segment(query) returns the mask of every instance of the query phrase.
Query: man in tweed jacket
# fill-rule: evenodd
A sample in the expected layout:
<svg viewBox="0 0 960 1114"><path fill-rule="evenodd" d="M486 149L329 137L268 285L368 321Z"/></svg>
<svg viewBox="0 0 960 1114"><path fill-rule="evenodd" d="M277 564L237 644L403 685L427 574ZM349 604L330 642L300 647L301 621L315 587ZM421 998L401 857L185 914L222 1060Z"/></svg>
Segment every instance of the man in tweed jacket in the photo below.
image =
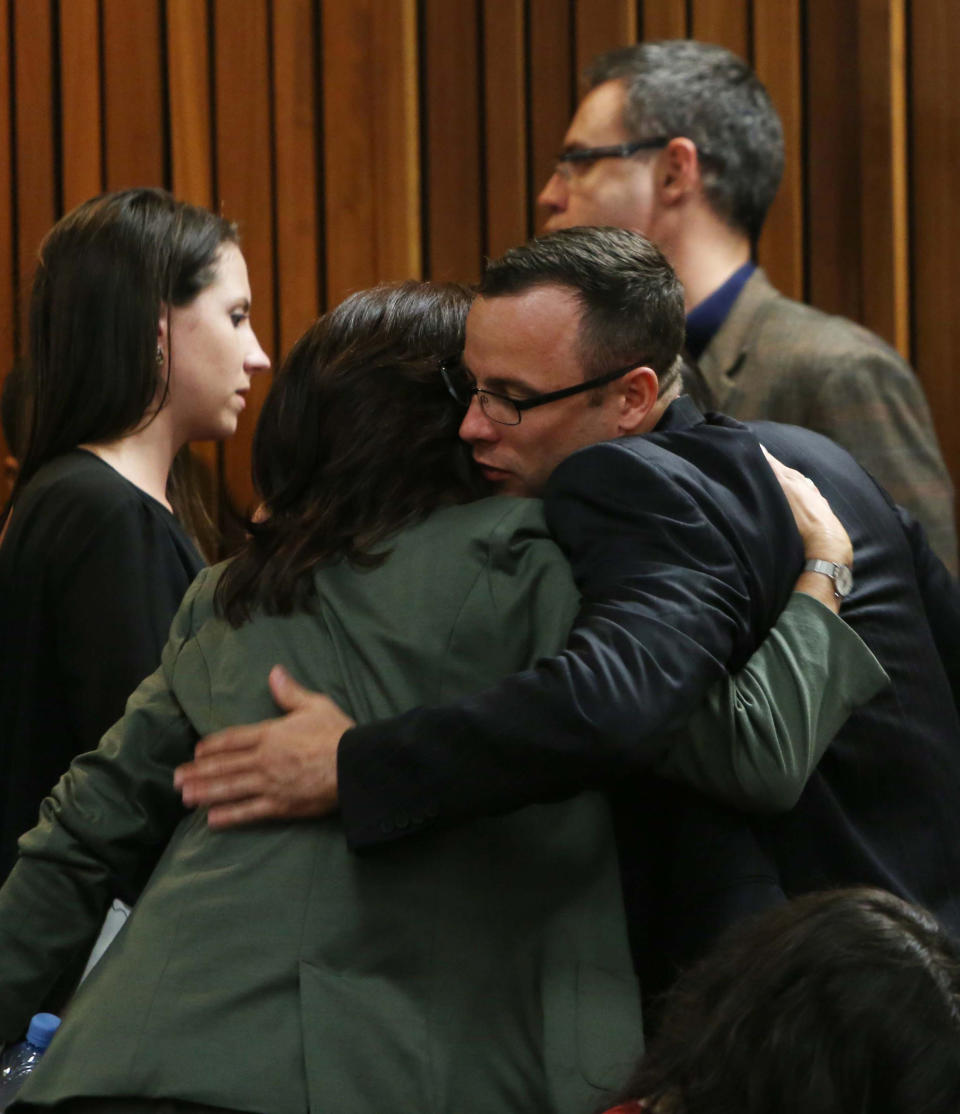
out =
<svg viewBox="0 0 960 1114"><path fill-rule="evenodd" d="M745 62L719 46L679 40L624 48L599 57L587 71L588 91L567 131L564 152L539 198L548 212L547 229L589 224L620 226L643 232L665 252L685 286L688 314L687 347L713 391L717 409L743 420L768 419L814 429L842 445L925 527L934 550L956 575L957 555L952 486L940 452L923 391L914 373L895 350L864 328L781 296L751 261L751 251L781 178L784 142L779 118L763 86Z"/></svg>

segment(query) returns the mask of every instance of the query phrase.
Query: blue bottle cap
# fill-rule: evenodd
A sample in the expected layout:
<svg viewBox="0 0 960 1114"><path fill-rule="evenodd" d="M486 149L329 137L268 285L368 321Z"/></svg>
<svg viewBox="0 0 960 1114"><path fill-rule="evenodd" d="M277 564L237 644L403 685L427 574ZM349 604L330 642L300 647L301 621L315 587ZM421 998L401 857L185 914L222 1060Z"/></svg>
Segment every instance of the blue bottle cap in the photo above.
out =
<svg viewBox="0 0 960 1114"><path fill-rule="evenodd" d="M31 1019L27 1034L27 1041L39 1049L46 1049L50 1043L61 1022L59 1017L51 1013L38 1013Z"/></svg>

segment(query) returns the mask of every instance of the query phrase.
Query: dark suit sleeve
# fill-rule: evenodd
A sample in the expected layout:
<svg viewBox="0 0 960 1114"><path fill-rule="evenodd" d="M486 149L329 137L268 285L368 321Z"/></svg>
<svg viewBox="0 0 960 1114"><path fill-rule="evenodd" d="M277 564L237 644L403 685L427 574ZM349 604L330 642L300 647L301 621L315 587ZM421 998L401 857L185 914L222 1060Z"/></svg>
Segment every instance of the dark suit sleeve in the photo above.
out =
<svg viewBox="0 0 960 1114"><path fill-rule="evenodd" d="M938 652L950 682L955 702L960 710L960 585L930 546L923 526L905 509L898 507L897 511L910 544L924 608Z"/></svg>
<svg viewBox="0 0 960 1114"><path fill-rule="evenodd" d="M584 602L566 650L476 696L443 708L418 709L394 719L353 729L341 741L339 756L340 806L350 845L359 847L397 837L407 828L393 819L413 813L436 822L450 822L573 794L588 786L604 785L651 763L660 753L656 733L678 727L710 683L719 678L742 640L750 596L734 541L691 491L662 475L656 465L612 444L591 447L560 466L551 481L546 504L551 529L570 559Z"/></svg>

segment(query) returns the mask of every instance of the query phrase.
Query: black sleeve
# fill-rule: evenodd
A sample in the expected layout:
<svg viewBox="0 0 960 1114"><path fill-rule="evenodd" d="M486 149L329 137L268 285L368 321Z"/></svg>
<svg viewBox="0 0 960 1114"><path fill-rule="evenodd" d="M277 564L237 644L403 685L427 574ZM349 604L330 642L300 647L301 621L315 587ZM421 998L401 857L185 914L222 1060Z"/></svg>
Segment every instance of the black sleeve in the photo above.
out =
<svg viewBox="0 0 960 1114"><path fill-rule="evenodd" d="M734 541L691 492L661 474L656 465L601 444L578 454L556 471L546 501L551 529L570 558L585 601L566 650L478 695L447 707L418 709L391 720L353 729L341 740L338 763L340 807L351 847L379 843L434 822L445 823L570 795L586 787L606 784L653 761L659 752L658 733L678 727L707 686L721 676L743 631L750 596Z"/></svg>
<svg viewBox="0 0 960 1114"><path fill-rule="evenodd" d="M925 613L940 657L950 682L956 705L960 710L960 585L929 545L924 528L911 514L901 507L896 507L910 544Z"/></svg>
<svg viewBox="0 0 960 1114"><path fill-rule="evenodd" d="M190 581L176 550L167 524L137 499L117 502L98 522L66 571L57 597L57 653L69 718L75 730L74 742L84 749L94 748L105 731L122 715L126 701L139 683L157 667L172 619Z"/></svg>

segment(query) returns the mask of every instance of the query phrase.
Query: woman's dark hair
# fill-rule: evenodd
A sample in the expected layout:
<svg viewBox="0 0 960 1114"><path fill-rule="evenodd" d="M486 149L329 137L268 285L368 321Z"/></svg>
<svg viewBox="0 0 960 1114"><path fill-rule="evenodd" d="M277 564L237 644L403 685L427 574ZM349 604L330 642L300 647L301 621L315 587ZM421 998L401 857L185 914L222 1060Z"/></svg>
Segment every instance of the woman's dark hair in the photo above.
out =
<svg viewBox="0 0 960 1114"><path fill-rule="evenodd" d="M955 1114L960 1108L960 946L928 913L880 890L853 889L807 895L731 929L713 952L680 978L665 1000L661 1026L627 1091L627 1097L644 1098L653 1114Z"/></svg>
<svg viewBox="0 0 960 1114"><path fill-rule="evenodd" d="M489 491L475 471L457 434L462 412L450 399L439 372L440 359L460 353L471 294L462 286L408 281L359 292L319 319L295 345L279 372L262 409L253 441L253 480L265 504L249 526L250 538L222 575L216 594L220 612L235 626L248 619L256 606L284 615L304 605L313 592L313 571L316 565L344 558L362 566L376 566L388 555L383 543L397 530L424 517L438 506L470 500Z"/></svg>
<svg viewBox="0 0 960 1114"><path fill-rule="evenodd" d="M5 378L0 396L0 425L10 453L19 461L23 451L24 432L28 424L29 398L28 367L24 361L18 360L14 364Z"/></svg>
<svg viewBox="0 0 960 1114"><path fill-rule="evenodd" d="M176 200L163 190L142 188L101 195L78 206L56 223L42 242L31 295L29 328L31 405L18 481L0 519L1 525L21 489L45 462L84 443L116 439L134 430L145 418L163 386L163 369L157 364L157 329L163 307L185 305L213 280L218 254L223 243L238 240L235 225L205 210Z"/></svg>

